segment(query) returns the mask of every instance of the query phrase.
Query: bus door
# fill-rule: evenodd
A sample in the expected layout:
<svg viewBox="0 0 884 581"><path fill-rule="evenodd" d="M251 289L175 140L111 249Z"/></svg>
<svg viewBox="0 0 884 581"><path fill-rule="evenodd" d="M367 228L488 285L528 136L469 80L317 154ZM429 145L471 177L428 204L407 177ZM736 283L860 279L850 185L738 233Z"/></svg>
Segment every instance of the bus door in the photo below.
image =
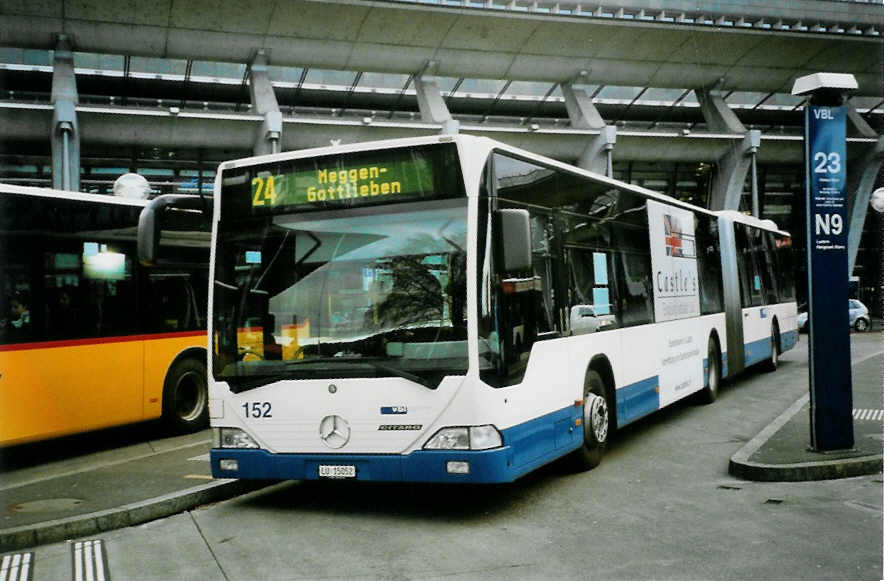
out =
<svg viewBox="0 0 884 581"><path fill-rule="evenodd" d="M741 351L744 357L744 364L748 366L771 357L771 337L774 311L766 306L770 301L766 295L772 288L772 273L765 259L764 240L763 231L740 223L735 223L734 228L741 303L743 343Z"/></svg>

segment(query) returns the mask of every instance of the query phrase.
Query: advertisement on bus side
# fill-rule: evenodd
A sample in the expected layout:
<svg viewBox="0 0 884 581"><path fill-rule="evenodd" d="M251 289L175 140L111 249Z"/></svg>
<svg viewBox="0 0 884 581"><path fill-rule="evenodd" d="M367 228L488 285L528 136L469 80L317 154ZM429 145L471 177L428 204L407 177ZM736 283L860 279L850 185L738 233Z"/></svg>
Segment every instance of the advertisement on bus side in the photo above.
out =
<svg viewBox="0 0 884 581"><path fill-rule="evenodd" d="M702 364L703 352L697 343L695 335L696 326L692 321L676 322L700 315L700 305L693 214L689 211L648 200L648 212L654 291L655 319L659 323L672 322L660 327L663 344L658 351L661 355L659 371L659 394L661 407L684 396L691 390L702 384Z"/></svg>

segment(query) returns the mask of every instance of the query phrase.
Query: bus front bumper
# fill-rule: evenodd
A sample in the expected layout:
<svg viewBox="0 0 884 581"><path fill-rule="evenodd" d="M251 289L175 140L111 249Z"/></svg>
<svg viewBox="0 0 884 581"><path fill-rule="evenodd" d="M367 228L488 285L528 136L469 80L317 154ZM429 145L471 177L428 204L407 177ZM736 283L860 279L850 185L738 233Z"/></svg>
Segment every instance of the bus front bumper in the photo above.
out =
<svg viewBox="0 0 884 581"><path fill-rule="evenodd" d="M512 451L508 445L491 450L477 451L418 451L403 455L391 454L337 455L315 454L278 454L256 449L211 449L210 454L212 475L218 478L319 480L327 478L320 476L320 466L345 467L340 469L323 469L328 472L354 474L339 479L398 482L479 483L511 482L526 472L525 467L513 468L512 463Z"/></svg>

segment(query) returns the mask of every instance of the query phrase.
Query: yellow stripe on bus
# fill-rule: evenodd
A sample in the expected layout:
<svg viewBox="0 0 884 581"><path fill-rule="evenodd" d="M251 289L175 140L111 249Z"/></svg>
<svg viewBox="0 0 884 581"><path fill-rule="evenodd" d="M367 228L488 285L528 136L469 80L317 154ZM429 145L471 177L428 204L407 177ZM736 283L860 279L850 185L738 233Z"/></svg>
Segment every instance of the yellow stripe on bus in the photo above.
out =
<svg viewBox="0 0 884 581"><path fill-rule="evenodd" d="M163 384L169 367L176 356L189 347L205 348L205 334L174 337L148 338L33 348L11 349L0 352L0 445L16 444L155 418L161 416Z"/></svg>

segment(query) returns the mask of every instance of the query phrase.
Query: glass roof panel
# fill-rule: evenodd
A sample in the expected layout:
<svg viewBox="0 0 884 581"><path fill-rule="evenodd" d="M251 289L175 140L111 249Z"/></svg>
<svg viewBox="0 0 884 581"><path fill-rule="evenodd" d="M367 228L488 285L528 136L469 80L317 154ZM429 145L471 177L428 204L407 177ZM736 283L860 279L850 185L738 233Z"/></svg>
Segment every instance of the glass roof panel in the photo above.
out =
<svg viewBox="0 0 884 581"><path fill-rule="evenodd" d="M194 60L191 73L192 76L212 77L222 79L233 79L237 81L241 81L246 71L246 65L243 63L229 63L206 61L198 61Z"/></svg>
<svg viewBox="0 0 884 581"><path fill-rule="evenodd" d="M267 67L269 79L273 82L297 83L299 82L303 72L303 68L299 67L277 66L271 65Z"/></svg>
<svg viewBox="0 0 884 581"><path fill-rule="evenodd" d="M74 64L75 68L80 68L110 71L122 71L124 67L124 59L123 55L103 54L74 52Z"/></svg>
<svg viewBox="0 0 884 581"><path fill-rule="evenodd" d="M763 100L767 95L767 93L746 91L734 91L725 98L725 102L730 105L736 105L749 106L753 107Z"/></svg>
<svg viewBox="0 0 884 581"><path fill-rule="evenodd" d="M849 100L857 109L870 109L876 107L882 103L882 97L854 97Z"/></svg>
<svg viewBox="0 0 884 581"><path fill-rule="evenodd" d="M438 85L441 92L448 92L452 91L457 84L460 79L453 77L437 77L431 77L432 80L436 81L437 85Z"/></svg>
<svg viewBox="0 0 884 581"><path fill-rule="evenodd" d="M804 98L799 96L794 96L787 93L776 93L764 102L763 106L771 105L792 107L796 106L804 101Z"/></svg>
<svg viewBox="0 0 884 581"><path fill-rule="evenodd" d="M0 63L24 65L46 66L52 64L54 51L13 48L11 47L0 47Z"/></svg>
<svg viewBox="0 0 884 581"><path fill-rule="evenodd" d="M608 85L603 88L597 96L600 99L614 99L631 101L643 91L644 87L633 87Z"/></svg>
<svg viewBox="0 0 884 581"><path fill-rule="evenodd" d="M399 90L404 87L409 78L409 75L403 74L391 74L367 72L363 74L358 86L362 89L370 89L374 88L387 89L394 89Z"/></svg>
<svg viewBox="0 0 884 581"><path fill-rule="evenodd" d="M554 85L547 82L513 81L504 95L511 97L514 96L523 96L542 97L546 95Z"/></svg>
<svg viewBox="0 0 884 581"><path fill-rule="evenodd" d="M356 77L357 73L353 71L331 70L312 68L308 70L305 83L336 86L335 85L349 88Z"/></svg>
<svg viewBox="0 0 884 581"><path fill-rule="evenodd" d="M148 73L159 74L184 75L186 71L186 61L182 59L165 59L141 57L132 56L130 60L130 71L133 73Z"/></svg>
<svg viewBox="0 0 884 581"><path fill-rule="evenodd" d="M496 96L505 85L507 81L499 79L469 79L465 78L455 94L461 95L465 93L484 93L489 95Z"/></svg>
<svg viewBox="0 0 884 581"><path fill-rule="evenodd" d="M661 102L667 104L673 104L685 91L685 89L659 88L648 88L641 96L638 102L641 103L648 101Z"/></svg>

